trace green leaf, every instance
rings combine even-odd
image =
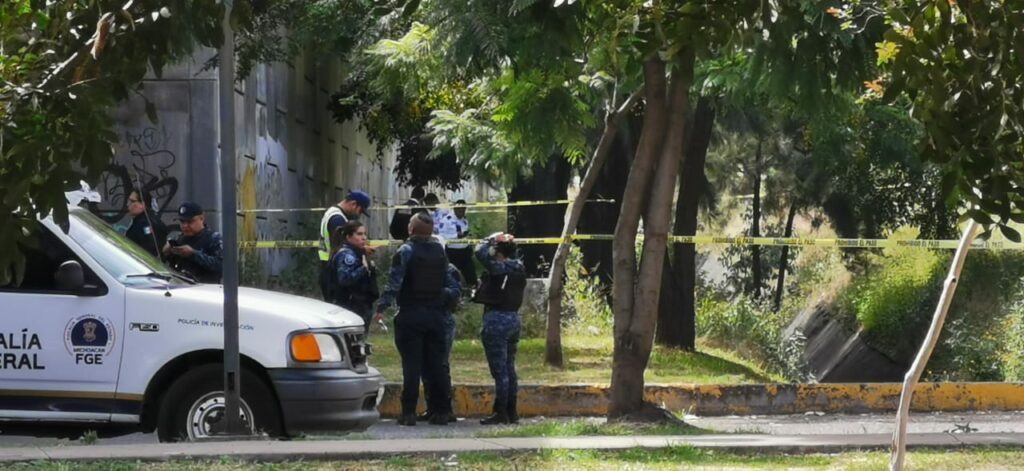
[[[999,224],[998,226],[1001,233],[1009,240],[1015,243],[1020,243],[1022,239],[1021,238],[1021,234],[1016,230],[1004,224]]]

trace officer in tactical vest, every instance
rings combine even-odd
[[[334,231],[350,220],[354,220],[361,215],[367,215],[370,207],[370,198],[368,194],[357,189],[349,193],[346,198],[337,204],[327,208],[320,223],[318,255],[320,262],[320,285],[323,299],[330,301],[331,282],[333,275],[330,265],[331,252],[330,239]],[[372,247],[367,247],[367,253],[372,255],[374,251]]]
[[[485,305],[481,335],[490,371],[495,381],[495,397],[492,415],[480,421],[484,425],[518,423],[517,402],[518,385],[515,364],[516,353],[521,331],[521,324],[519,312],[526,284],[526,275],[524,266],[518,258],[513,235],[498,233],[487,238],[477,246],[476,255],[485,268],[480,287],[476,292],[473,301]]]
[[[398,313],[394,321],[396,346],[400,354],[403,373],[403,387],[401,395],[401,415],[399,425],[414,426],[417,419],[415,412],[421,375],[428,375],[431,401],[436,408],[428,419],[431,424],[446,426],[449,420],[451,379],[444,371],[443,363],[446,335],[443,321],[447,309],[460,295],[460,287],[447,276],[448,262],[443,246],[431,237],[433,233],[433,219],[428,213],[417,213],[411,217],[409,227],[410,237],[394,255],[386,286],[377,307],[377,318],[383,318],[383,312],[397,300]]]
[[[169,240],[162,250],[168,265],[176,270],[194,278],[203,283],[220,283],[222,275],[223,251],[223,243],[221,233],[210,230],[206,225],[204,212],[200,205],[190,202],[184,202],[178,209],[178,219],[181,231],[180,236]]]

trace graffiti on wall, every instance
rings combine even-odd
[[[151,127],[127,129],[122,132],[122,145],[125,152],[120,152],[114,162],[101,176],[96,189],[101,195],[103,201],[100,208],[102,217],[111,224],[122,223],[127,214],[126,204],[129,195],[133,189],[140,187],[151,194],[158,209],[163,210],[171,207],[178,192],[179,182],[173,171],[179,160],[171,147],[171,133],[164,127]]]

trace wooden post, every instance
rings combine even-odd
[[[922,346],[904,380],[897,414],[896,427],[893,438],[893,445],[890,466],[891,471],[903,471],[906,451],[906,437],[910,406],[914,390],[933,351],[938,340],[968,252],[971,244],[974,240],[978,225],[975,221],[971,220],[962,237],[954,257],[930,327]]]

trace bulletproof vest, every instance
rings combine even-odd
[[[481,285],[474,295],[473,301],[485,305],[488,309],[506,311],[518,311],[522,304],[527,280],[525,272],[521,271],[517,271],[497,276],[486,272],[481,279]]]
[[[406,267],[405,277],[398,298],[399,306],[418,304],[435,307],[441,306],[448,262],[443,245],[433,241],[413,241],[409,243],[412,249],[412,254]]]

